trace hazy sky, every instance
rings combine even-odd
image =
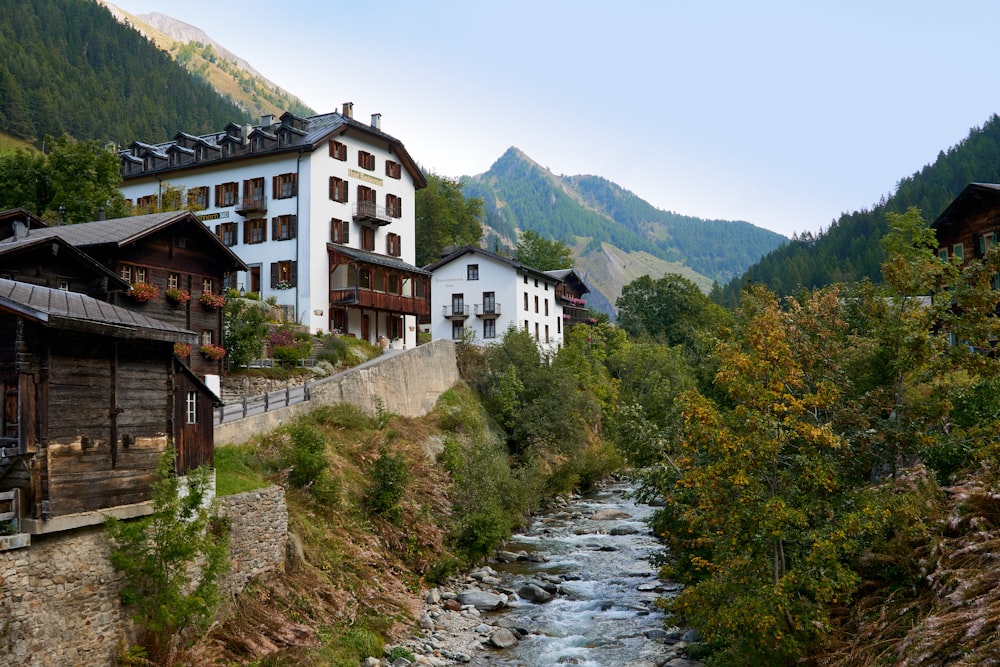
[[[372,113],[382,113],[382,130],[398,138],[424,169],[451,177],[483,173],[512,145],[557,174],[595,174],[613,181],[660,208],[705,218],[739,219],[786,234],[827,227],[838,215],[870,205],[1000,110],[1000,87],[991,76],[1000,56],[1000,2],[964,0],[710,1],[439,1],[240,0],[115,0],[114,4],[132,13],[160,12],[196,26],[322,114],[340,109],[342,102],[353,101],[356,118],[367,121]]]

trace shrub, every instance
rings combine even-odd
[[[322,434],[317,428],[303,421],[298,421],[289,427],[290,447],[286,457],[286,462],[291,468],[288,474],[288,480],[294,487],[301,488],[312,485],[318,480],[322,482],[327,473],[326,442]]]
[[[383,517],[394,522],[398,521],[401,517],[401,508],[397,505],[404,495],[409,479],[409,473],[405,459],[401,453],[390,453],[387,447],[383,446],[370,471],[370,484],[367,496],[368,502],[368,510],[374,515]]]

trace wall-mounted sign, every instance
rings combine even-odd
[[[383,186],[383,179],[371,175],[354,169],[348,168],[348,176],[366,182],[380,186]]]
[[[198,217],[200,220],[205,221],[221,219],[229,219],[229,211],[223,211],[219,212],[210,214],[199,214]]]

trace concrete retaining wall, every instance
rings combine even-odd
[[[310,384],[312,400],[215,426],[215,446],[241,443],[256,434],[272,430],[298,415],[308,412],[318,405],[352,404],[370,414],[375,414],[377,401],[381,401],[386,412],[409,417],[423,416],[432,410],[439,396],[459,382],[455,344],[448,340],[436,340],[412,349],[401,351],[390,351],[387,355],[337,375]]]

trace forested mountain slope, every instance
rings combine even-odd
[[[249,117],[205,82],[195,78],[137,32],[117,22],[106,8],[91,0],[33,0],[29,2],[6,2],[0,24],[0,131],[16,137],[30,139],[67,134],[79,139],[98,139],[126,143],[139,138],[155,139],[171,136],[181,129],[194,133],[206,132]]]
[[[808,233],[769,253],[737,279],[725,286],[718,298],[723,305],[734,306],[744,285],[761,282],[779,294],[790,294],[801,286],[812,288],[840,282],[868,279],[881,282],[880,266],[884,258],[880,242],[887,229],[886,212],[903,212],[913,205],[920,209],[925,220],[933,221],[968,184],[974,182],[1000,182],[1000,118],[995,114],[981,128],[972,128],[964,140],[946,151],[942,150],[933,163],[899,182],[893,195],[885,197],[871,208],[844,214],[827,229],[815,235]]]
[[[603,178],[595,176],[558,176],[543,168],[513,146],[483,174],[462,179],[466,196],[483,198],[488,237],[500,245],[514,245],[517,230],[530,230],[548,238],[558,239],[574,249],[578,268],[592,286],[613,303],[621,291],[621,286],[642,275],[658,278],[667,272],[683,274],[707,291],[714,282],[724,283],[741,273],[757,259],[787,240],[783,236],[741,221],[706,220],[657,209],[632,193]]]
[[[317,113],[296,97],[260,74],[249,62],[225,48],[201,29],[160,13],[132,15],[110,3],[100,0],[119,21],[133,26],[195,76],[207,82],[221,95],[252,116],[258,117],[264,113],[279,116],[288,110],[304,117]]]

